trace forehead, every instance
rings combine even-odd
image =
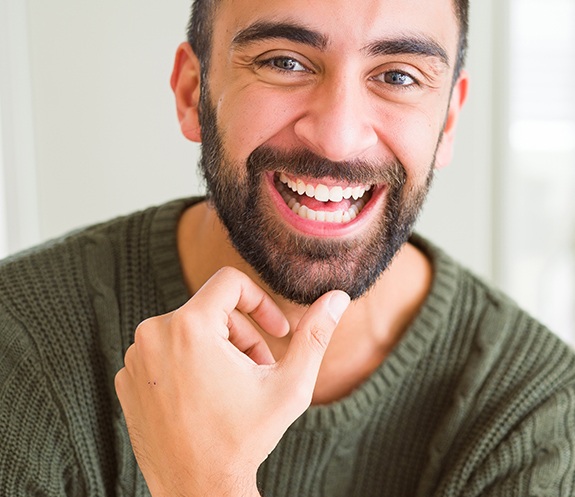
[[[288,22],[303,26],[321,34],[326,42],[326,48],[344,53],[363,49],[375,40],[409,36],[430,39],[445,48],[452,66],[457,48],[459,27],[452,0],[221,0],[215,16],[214,39],[218,43],[231,45],[236,35],[241,31],[256,23],[267,22]]]

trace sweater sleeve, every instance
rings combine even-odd
[[[22,326],[0,305],[0,448],[0,495],[21,497],[42,495],[47,497],[85,494],[74,452],[57,397],[53,393],[49,375],[43,370],[35,345]]]
[[[516,427],[483,462],[474,472],[462,491],[460,496],[505,497],[515,496],[568,497],[575,495],[575,387],[569,386],[553,394]]]
[[[506,362],[504,354],[498,354],[489,377],[479,382],[483,387],[472,392],[473,398],[466,411],[464,402],[454,405],[464,411],[466,431],[456,432],[464,439],[453,441],[450,452],[454,451],[456,462],[443,468],[449,473],[435,495],[443,497],[570,497],[575,495],[575,386],[573,354],[554,337],[545,334],[543,328],[538,328],[539,339],[523,351],[515,347],[508,348],[520,359]],[[513,381],[509,380],[519,369],[522,373]]]
[[[456,326],[464,345],[450,352],[459,361],[450,367],[453,380],[449,387],[450,394],[429,447],[427,471],[419,489],[419,497],[516,497],[536,496],[572,497],[575,493],[575,354],[547,329],[521,310],[511,301],[497,292],[479,288],[473,301],[474,326]]]

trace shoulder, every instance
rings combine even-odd
[[[187,205],[187,201],[178,201],[84,228],[21,253],[0,262],[0,418],[4,427],[0,431],[0,445],[11,447],[10,451],[0,450],[0,473],[9,478],[0,485],[0,494],[21,495],[17,485],[34,485],[45,490],[46,495],[61,495],[65,492],[58,486],[84,468],[90,468],[91,479],[110,477],[113,467],[107,464],[95,469],[94,460],[112,457],[117,450],[114,429],[123,434],[119,407],[113,389],[113,376],[122,365],[125,349],[129,346],[136,323],[161,309],[151,262],[153,252],[162,250],[162,244],[173,246],[178,213]],[[129,454],[129,443],[122,449]]]
[[[465,336],[465,342],[473,348],[480,348],[493,353],[499,351],[503,352],[511,340],[515,348],[541,347],[544,343],[553,348],[558,347],[572,356],[571,350],[546,327],[533,317],[502,291],[467,269],[429,241],[417,235],[412,238],[412,243],[430,259],[433,267],[433,281],[426,305],[434,310],[439,319],[443,319],[443,324],[455,329],[465,331],[458,334]]]
[[[430,472],[438,471],[441,466],[444,477],[436,482],[442,490],[436,495],[539,495],[546,484],[552,495],[571,495],[575,487],[575,354],[567,345],[502,292],[482,280],[427,242],[417,238],[416,242],[431,257],[435,270],[435,294],[430,296],[431,304],[441,310],[443,332],[434,347],[441,350],[437,355],[445,362],[441,380],[449,385],[450,399],[438,423],[431,447]],[[511,489],[521,489],[519,493],[506,493]]]
[[[175,225],[180,212],[194,199],[174,201],[163,205],[150,208],[105,222],[77,230],[12,256],[0,262],[0,301],[9,311],[13,310],[19,316],[26,312],[24,307],[30,304],[42,305],[46,300],[54,304],[71,304],[63,295],[67,296],[77,290],[89,288],[94,281],[112,274],[117,264],[125,265],[124,271],[145,272],[145,265],[149,260],[149,252],[158,249],[158,244],[163,242],[175,245]]]

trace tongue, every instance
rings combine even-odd
[[[297,200],[300,205],[304,205],[310,209],[317,211],[324,211],[328,212],[340,210],[344,212],[351,208],[352,204],[352,199],[344,199],[339,202],[331,202],[333,201],[323,202],[319,201],[306,195],[296,195]]]

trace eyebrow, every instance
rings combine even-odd
[[[231,45],[238,49],[258,41],[273,39],[283,39],[310,46],[324,52],[329,44],[329,38],[323,34],[294,22],[286,21],[281,22],[265,21],[257,21],[235,34]],[[449,58],[444,47],[430,37],[420,35],[408,36],[377,40],[368,44],[362,50],[372,57],[384,55],[400,55],[405,54],[436,58],[445,65],[449,67]]]
[[[236,47],[241,47],[261,40],[272,39],[284,39],[298,43],[304,44],[323,51],[325,50],[328,44],[328,40],[326,36],[318,32],[297,24],[289,22],[276,22],[258,21],[245,28],[238,32],[234,37],[232,43]]]
[[[449,57],[446,50],[437,42],[430,38],[418,35],[416,36],[409,36],[397,38],[378,40],[366,46],[364,49],[370,56],[389,55],[397,55],[404,54],[428,57],[433,57],[439,59],[444,65],[449,66]]]

